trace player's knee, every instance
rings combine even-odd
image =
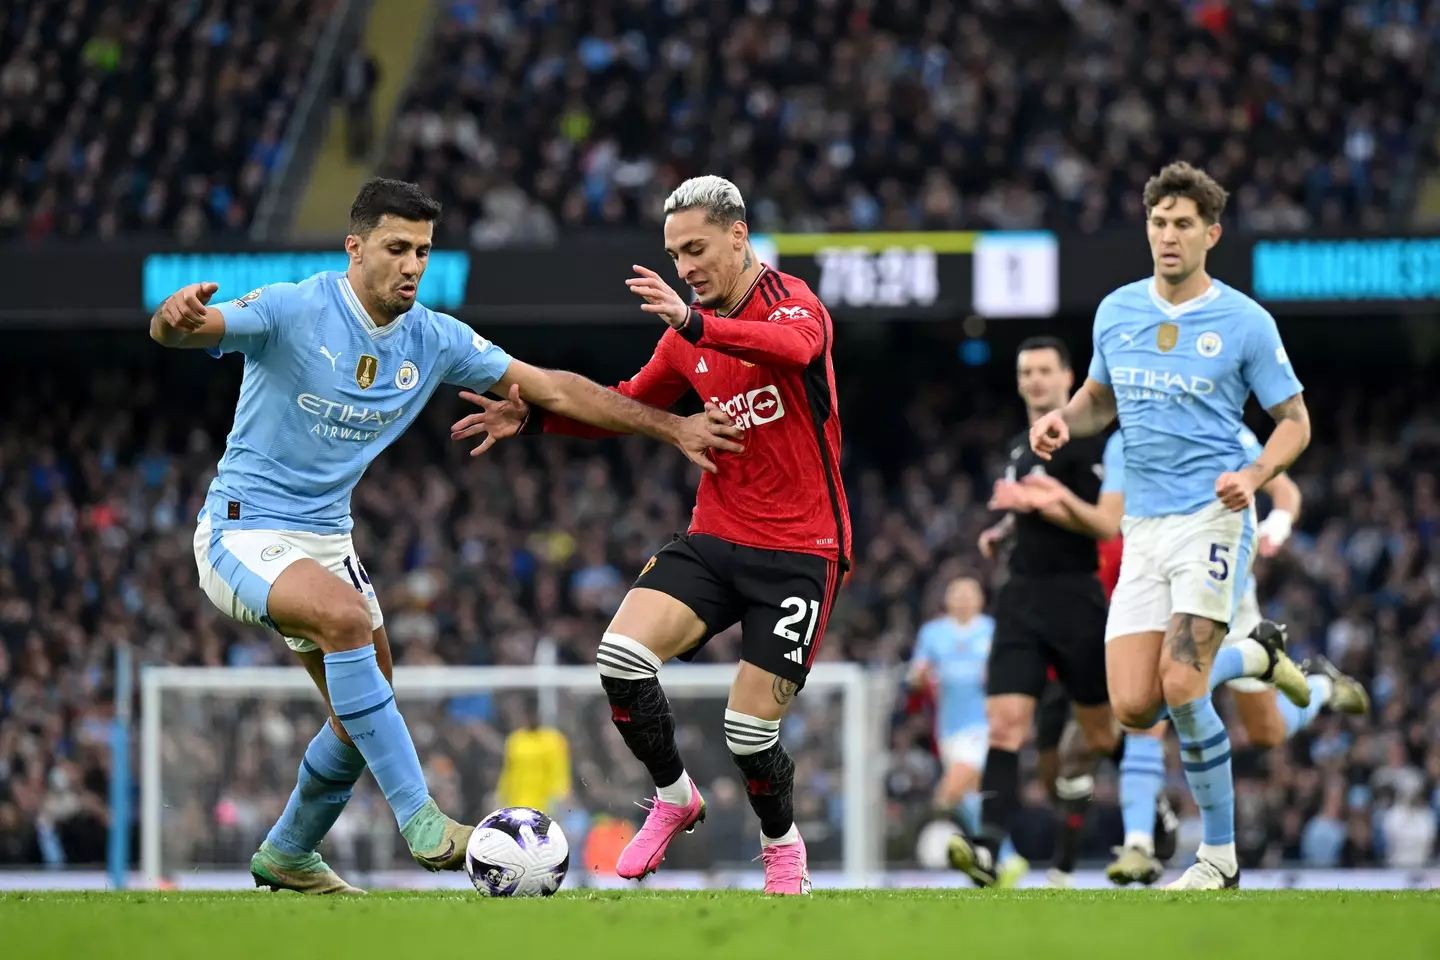
[[[348,593],[344,602],[337,603],[334,608],[328,611],[319,626],[319,634],[315,641],[326,653],[363,648],[373,642],[373,631],[370,611],[367,601],[357,593]]]
[[[1136,730],[1144,730],[1151,726],[1159,712],[1159,704],[1148,697],[1143,697],[1120,691],[1111,691],[1111,707],[1116,719],[1125,727]]]
[[[727,708],[724,715],[724,730],[726,744],[733,757],[737,759],[753,756],[772,749],[779,744],[780,721],[760,718]]]
[[[616,633],[605,633],[597,650],[597,666],[603,688],[611,694],[627,690],[635,684],[655,679],[662,664],[660,658],[641,643],[629,637]]]
[[[987,704],[986,712],[989,729],[989,742],[991,746],[1008,751],[1018,751],[1028,738],[1030,724],[1033,717],[1033,710],[1028,710],[1016,703],[991,699]]]

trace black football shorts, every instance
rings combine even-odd
[[[678,535],[652,558],[633,585],[660,591],[686,604],[705,623],[706,631],[698,645],[678,658],[691,661],[712,637],[739,622],[742,626],[741,659],[803,687],[823,640],[826,625],[842,579],[838,562],[814,555],[744,546],[704,534]]]
[[[1021,694],[1040,699],[1047,686],[1050,666],[1075,705],[1094,706],[1108,702],[1105,656],[1106,603],[1101,585],[1094,575],[1068,574],[1043,576],[1013,576],[1000,591],[995,606],[995,632],[989,660],[987,695]]]

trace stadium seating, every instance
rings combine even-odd
[[[116,5],[98,0],[32,0],[6,8],[0,35],[0,238],[89,238],[133,234],[172,235],[184,240],[245,230],[278,157],[285,124],[306,77],[313,50],[333,7],[329,2],[226,0],[214,3],[177,4],[161,0]]]
[[[575,0],[546,4],[455,0],[439,30],[430,67],[415,77],[387,168],[441,195],[452,212],[445,229],[480,245],[544,241],[559,228],[656,222],[666,192],[685,176],[716,171],[734,179],[748,198],[753,225],[766,230],[1077,227],[1138,222],[1140,186],[1157,168],[1176,157],[1202,163],[1236,193],[1231,221],[1253,229],[1385,224],[1415,146],[1411,130],[1437,20],[1436,4],[1279,2],[1233,5],[1217,0],[1028,0],[1010,3],[820,0],[593,4]]]
[[[165,401],[167,384],[120,368],[62,381],[56,373],[11,371],[2,384],[10,415],[0,434],[0,863],[99,860],[103,846],[108,666],[113,641],[129,639],[143,661],[217,666],[289,662],[279,639],[219,617],[195,588],[191,524],[219,451],[235,388],[232,364],[182,412]],[[1325,717],[1307,734],[1265,758],[1237,743],[1242,848],[1248,861],[1334,857],[1354,864],[1385,861],[1386,819],[1399,797],[1417,796],[1431,818],[1440,810],[1440,590],[1439,407],[1422,390],[1397,387],[1386,395],[1316,397],[1317,439],[1297,475],[1307,497],[1300,530],[1285,555],[1259,568],[1267,612],[1290,623],[1298,656],[1320,651],[1373,685],[1374,721]],[[591,444],[555,439],[507,442],[478,466],[445,438],[453,411],[440,406],[372,470],[356,493],[357,541],[380,591],[398,664],[518,664],[549,650],[563,663],[588,663],[608,613],[650,552],[686,523],[694,478],[677,453],[640,439]],[[858,564],[831,622],[822,657],[898,666],[949,577],[970,571],[994,582],[972,547],[990,516],[982,504],[1005,437],[1021,426],[1015,413],[986,413],[952,383],[935,382],[887,409],[903,412],[905,428],[851,416],[847,442]],[[192,861],[239,860],[283,804],[295,763],[295,748],[319,718],[310,703],[306,719],[276,719],[177,734],[177,766],[195,775],[196,789],[178,791],[171,838]],[[598,694],[591,707],[566,710],[579,810],[622,815],[645,788],[610,730]],[[426,762],[467,807],[479,807],[494,787],[504,706],[483,700],[445,706],[467,732],[431,742]],[[893,862],[908,861],[936,771],[926,717],[899,711],[894,719],[888,822]],[[833,824],[841,808],[835,756],[802,746],[802,823]],[[686,725],[687,760],[704,785],[733,776],[717,727],[698,721]],[[731,831],[701,831],[675,863],[699,865],[734,855]],[[365,805],[357,804],[347,844],[392,842],[363,824],[388,821]],[[1016,833],[1023,849],[1043,851],[1049,815],[1036,809]],[[813,700],[796,733],[817,748],[829,707]],[[408,708],[418,729],[437,730],[446,718],[419,704]],[[706,656],[733,660],[734,637],[721,636]],[[740,798],[733,836],[752,836]],[[817,862],[836,848],[815,843]],[[1098,831],[1088,852],[1104,855]]]

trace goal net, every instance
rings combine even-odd
[[[143,672],[140,741],[141,872],[147,885],[220,888],[249,885],[248,860],[284,807],[305,748],[326,718],[322,700],[302,668],[151,668]],[[421,759],[432,796],[450,815],[476,822],[495,806],[507,735],[532,717],[564,734],[569,750],[571,792],[548,810],[572,838],[570,886],[619,884],[613,873],[615,845],[644,817],[636,802],[654,792],[643,767],[629,755],[612,723],[594,667],[397,667],[395,691]],[[856,664],[819,664],[782,725],[782,737],[796,760],[795,816],[807,843],[812,875],[833,885],[862,885],[876,872],[882,844],[885,710],[872,679]],[[672,845],[664,870],[647,882],[657,885],[710,887],[751,886],[759,882],[758,828],[723,738],[723,714],[734,667],[708,664],[668,666],[660,675],[676,715],[677,738],[688,769],[707,799],[707,822]],[[428,875],[410,861],[391,812],[368,774],[319,850],[351,882],[379,889],[466,885],[464,874]]]

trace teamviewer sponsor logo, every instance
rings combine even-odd
[[[742,394],[738,394],[728,401],[722,401],[717,397],[711,396],[711,401],[724,410],[732,419],[737,426],[744,428],[769,423],[779,419],[785,415],[785,408],[777,387],[772,384]]]

